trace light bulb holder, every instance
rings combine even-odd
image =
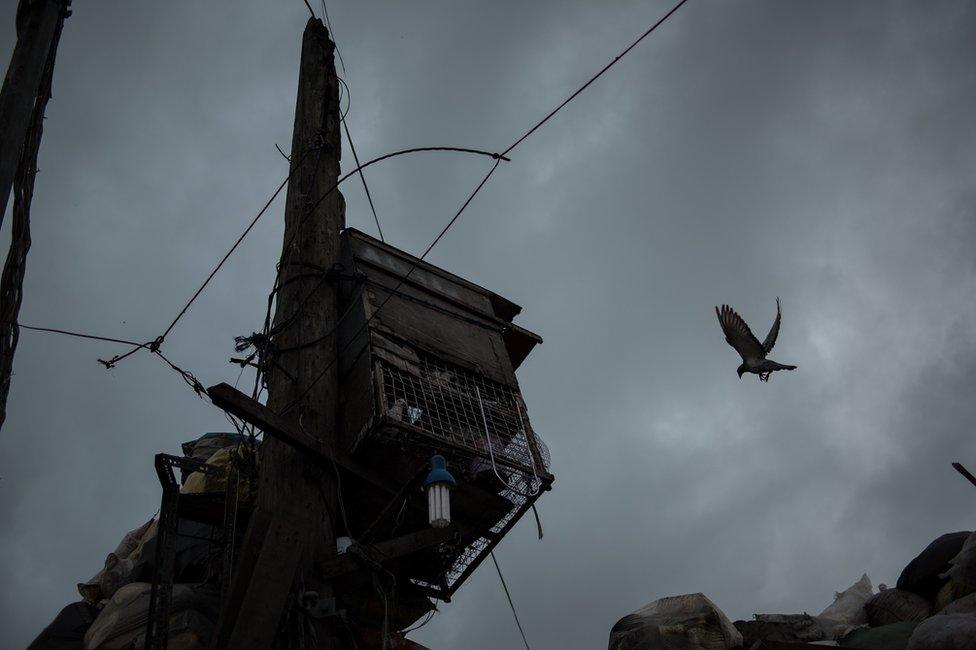
[[[429,514],[429,524],[435,528],[443,528],[449,526],[451,522],[450,501],[450,493],[452,486],[456,485],[456,481],[446,468],[446,461],[443,456],[436,454],[431,457],[431,469],[423,485],[427,493]]]
[[[438,454],[432,456],[430,463],[431,465],[431,470],[428,474],[423,484],[426,487],[433,484],[443,484],[456,485],[456,480],[446,468],[446,461],[444,457]]]

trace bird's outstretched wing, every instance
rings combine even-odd
[[[737,351],[744,361],[748,359],[765,359],[765,352],[763,347],[740,316],[729,305],[723,305],[720,310],[717,306],[716,313],[727,342]]]
[[[777,300],[777,314],[774,323],[761,346],[767,354],[773,349],[777,339],[781,321],[780,301],[778,297]]]

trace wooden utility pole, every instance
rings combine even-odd
[[[3,220],[9,196],[30,124],[48,60],[52,62],[57,45],[57,38],[66,15],[68,3],[64,0],[20,0],[17,10],[16,19],[17,42],[0,93],[0,226]]]
[[[290,163],[292,173],[285,206],[284,246],[278,272],[274,345],[279,352],[267,373],[268,407],[306,435],[317,439],[326,449],[334,451],[338,389],[335,359],[337,351],[333,331],[337,321],[336,286],[324,276],[338,259],[340,230],[344,225],[344,201],[337,190],[320,200],[336,184],[339,172],[340,148],[338,85],[333,56],[334,46],[324,25],[313,17],[305,27]],[[305,605],[320,614],[329,609],[333,585],[315,568],[336,560],[336,532],[339,510],[335,469],[268,435],[261,446],[258,503],[241,552],[236,575],[218,629],[215,647],[263,650],[274,646],[286,603],[295,604],[298,590],[306,594]],[[302,624],[311,624],[321,649],[346,648],[345,633],[335,617],[306,615]]]
[[[14,357],[19,337],[18,321],[27,256],[30,245],[30,212],[45,110],[50,95],[57,48],[64,20],[68,13],[68,0],[20,0],[16,16],[17,41],[0,94],[0,225],[2,225],[11,188],[14,193],[11,240],[0,283],[0,427],[4,423]]]

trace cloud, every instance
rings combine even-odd
[[[557,483],[539,502],[546,535],[538,541],[531,523],[519,524],[496,553],[533,648],[601,648],[615,620],[662,595],[703,591],[735,618],[758,612],[818,611],[862,573],[892,585],[904,564],[938,534],[968,528],[972,489],[948,465],[976,455],[965,425],[973,420],[970,379],[976,367],[973,178],[976,144],[969,113],[976,99],[972,7],[961,3],[866,2],[855,5],[753,2],[690,4],[518,149],[432,254],[432,261],[524,305],[520,322],[546,339],[519,372],[530,415],[551,449]],[[152,338],[169,322],[287,172],[273,144],[290,144],[299,40],[308,10],[249,1],[233,5],[77,6],[65,28],[41,153],[23,321],[140,340]],[[226,421],[154,358],[136,357],[108,373],[94,362],[118,348],[25,332],[18,353],[7,423],[0,437],[0,562],[4,645],[23,647],[74,594],[74,583],[91,576],[124,533],[146,520],[159,506],[151,456],[207,431],[227,429]],[[337,5],[330,8],[351,91],[350,123],[361,160],[403,147],[446,144],[503,150],[667,9],[663,3],[550,4]],[[237,379],[231,356],[233,336],[259,328],[281,238],[279,200],[167,340],[169,354],[208,383]],[[389,242],[415,253],[424,249],[487,170],[491,161],[432,153],[372,166],[367,176]],[[518,647],[521,642],[490,562],[414,637],[434,648]],[[780,296],[784,322],[773,358],[800,366],[763,384],[733,375],[739,360],[721,338],[712,307],[728,301],[763,336]],[[372,218],[358,183],[344,186],[349,224],[372,232]],[[0,35],[0,53],[12,51],[12,27]]]

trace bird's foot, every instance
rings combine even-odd
[[[760,380],[764,382],[768,382],[771,374],[771,372],[767,372],[763,373],[760,373],[759,376]]]

